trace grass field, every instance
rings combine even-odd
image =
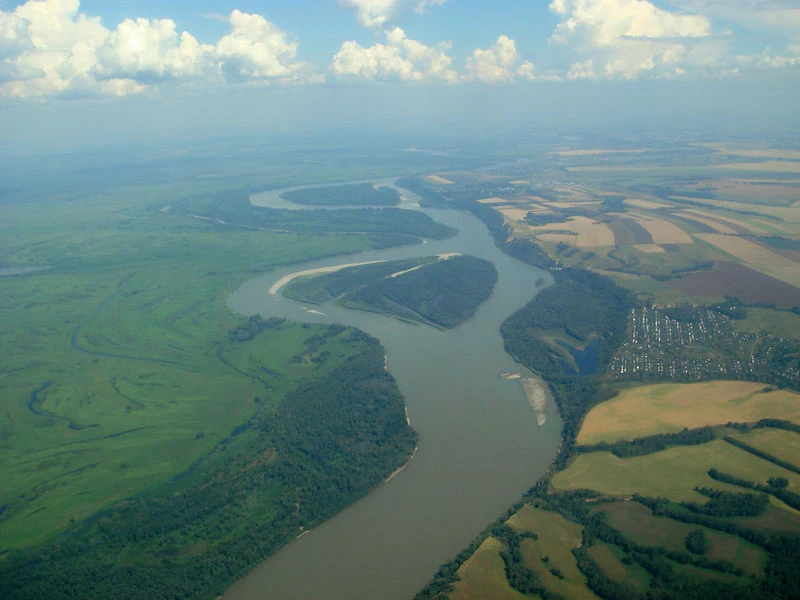
[[[594,600],[598,597],[586,587],[586,578],[578,569],[572,550],[581,545],[581,526],[565,519],[557,513],[537,509],[527,503],[506,522],[518,532],[534,532],[539,538],[535,540],[523,539],[522,548],[526,566],[538,574],[541,581],[547,588],[568,598]],[[557,568],[564,574],[562,579],[552,574],[550,568]],[[548,559],[546,563],[542,560],[545,556]]]
[[[596,452],[578,455],[567,469],[554,475],[552,483],[555,488],[565,490],[588,488],[604,494],[626,496],[636,493],[651,497],[666,497],[676,501],[690,501],[705,503],[706,497],[694,491],[695,487],[710,487],[732,491],[740,491],[742,489],[713,480],[706,472],[712,468],[752,481],[763,482],[770,477],[785,477],[790,481],[789,490],[800,491],[800,476],[754,456],[721,440],[717,440],[700,446],[683,446],[675,447],[650,455],[621,460],[609,452]]]
[[[750,431],[745,435],[735,436],[740,438],[749,445],[772,455],[795,466],[800,470],[800,434],[789,431],[765,428]]]
[[[459,568],[457,573],[459,580],[454,585],[454,591],[448,596],[452,600],[484,600],[490,598],[494,600],[523,600],[529,597],[512,589],[507,582],[504,567],[504,563],[499,553],[502,547],[502,543],[494,537],[489,537],[483,542],[475,553]]]
[[[636,563],[629,565],[624,564],[621,559],[625,554],[621,547],[610,545],[597,540],[588,550],[591,557],[611,580],[617,582],[624,582],[632,586],[634,590],[644,594],[649,587],[651,577],[644,568]]]
[[[759,308],[748,308],[746,318],[742,320],[735,320],[731,321],[732,326],[739,331],[758,333],[766,333],[785,338],[800,339],[800,315],[793,312]]]
[[[593,444],[603,441],[611,442],[621,439],[631,439],[659,433],[677,432],[685,427],[692,428],[726,423],[730,421],[745,422],[756,421],[762,418],[778,418],[800,423],[800,394],[786,390],[766,392],[763,384],[734,381],[714,381],[710,382],[687,384],[661,384],[638,386],[624,390],[615,398],[593,408],[585,418],[577,440],[579,444]]]
[[[3,310],[0,331],[0,473],[3,483],[0,493],[0,550],[34,544],[119,499],[151,489],[186,470],[259,410],[268,410],[289,388],[322,375],[346,353],[342,348],[332,350],[330,363],[290,364],[293,354],[314,331],[288,326],[262,336],[258,349],[229,340],[227,332],[241,322],[225,305],[228,293],[254,274],[278,265],[369,248],[370,241],[359,236],[285,234],[228,230],[151,208],[153,189],[138,197],[130,191],[38,205],[35,211],[23,205],[3,206],[2,220],[15,226],[4,228],[0,251],[4,264],[51,266],[50,270],[4,279],[0,294]]]
[[[695,529],[702,529],[708,543],[707,557],[713,560],[723,560],[752,574],[757,575],[763,574],[767,559],[767,554],[763,549],[735,536],[695,525],[691,525],[663,517],[653,516],[650,509],[636,502],[617,502],[603,505],[597,509],[606,513],[606,522],[614,528],[624,534],[626,538],[640,545],[658,547],[663,546],[669,550],[679,552],[685,551],[685,540],[688,534]]]

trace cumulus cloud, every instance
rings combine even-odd
[[[396,27],[385,32],[386,44],[379,43],[366,48],[354,41],[345,41],[333,59],[331,70],[337,77],[382,80],[418,81],[431,80],[454,82],[458,79],[457,72],[450,68],[452,60],[446,52],[451,48],[449,43],[440,43],[434,46],[428,46],[418,41],[408,38],[402,28]]]
[[[602,74],[609,78],[635,79],[645,73],[653,72],[663,75],[680,75],[683,71],[680,63],[687,50],[686,42],[707,37],[711,32],[711,23],[705,15],[675,13],[657,7],[647,0],[552,0],[550,10],[563,18],[550,38],[553,43],[570,45],[581,53],[590,55],[592,61],[602,64]],[[585,78],[585,72],[580,65],[586,66],[585,61],[576,63],[580,67],[567,77],[571,79]]]
[[[392,18],[404,10],[410,8],[416,13],[424,14],[429,7],[443,5],[447,0],[338,0],[341,8],[355,11],[357,21],[361,26],[378,30],[385,28]]]
[[[518,56],[515,41],[502,34],[493,46],[487,49],[475,49],[466,62],[466,72],[470,78],[492,83],[512,83],[515,79],[513,68],[518,60]],[[532,70],[532,63],[530,69]]]
[[[738,68],[765,70],[783,69],[795,67],[800,67],[800,48],[794,48],[789,49],[795,54],[790,56],[773,54],[771,48],[767,47],[761,53],[753,55],[740,55],[736,56],[736,62]]]
[[[588,60],[576,62],[572,64],[566,76],[568,80],[574,81],[575,80],[593,80],[598,78],[594,71],[593,59],[588,59]]]
[[[142,92],[151,84],[164,81],[211,82],[295,81],[302,77],[312,78],[305,63],[295,61],[298,44],[284,32],[261,16],[234,10],[228,17],[230,31],[215,44],[203,44],[186,31],[179,34],[172,19],[126,19],[113,30],[107,29],[98,18],[79,13],[79,0],[30,0],[11,13],[0,11],[0,95],[23,97],[105,95],[122,96]]]

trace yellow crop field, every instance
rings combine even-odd
[[[497,210],[506,217],[515,220],[524,220],[528,214],[529,210],[520,208],[510,207],[498,207]]]
[[[504,199],[495,197],[491,197],[491,198],[482,199],[478,200],[479,203],[486,204],[506,204],[508,201]]]
[[[734,211],[744,211],[778,218],[787,223],[800,223],[800,207],[794,205],[790,207],[772,206],[761,204],[743,203],[718,200],[711,200],[699,198],[690,198],[694,202],[701,203],[713,208],[722,209],[726,209]]]
[[[800,475],[761,459],[722,440],[717,440],[700,446],[682,446],[672,447],[657,453],[633,458],[621,459],[608,452],[595,452],[578,455],[567,469],[556,474],[551,482],[556,489],[569,490],[588,488],[607,495],[629,496],[636,493],[650,497],[667,497],[674,501],[693,501],[705,504],[706,497],[693,490],[697,487],[707,487],[740,492],[741,488],[713,480],[708,474],[709,469],[714,468],[746,480],[762,482],[771,477],[784,477],[790,482],[788,490],[800,491]]]
[[[697,237],[717,247],[750,265],[770,264],[794,266],[800,270],[800,265],[789,259],[765,247],[740,237],[716,234],[698,234]]]
[[[633,247],[642,252],[650,254],[651,253],[661,253],[665,252],[664,248],[655,244],[635,244]]]
[[[703,224],[709,227],[718,233],[729,234],[737,234],[738,232],[730,227],[716,220],[703,217],[686,211],[686,212],[677,213],[683,217]]]
[[[426,178],[435,183],[443,184],[446,185],[450,185],[454,183],[454,182],[443,177],[435,175],[427,175]]]
[[[693,240],[685,231],[673,223],[660,219],[637,213],[627,213],[627,215],[633,218],[650,233],[654,244],[692,244]]]
[[[631,206],[648,210],[655,210],[661,208],[666,208],[671,206],[671,205],[664,203],[647,200],[632,198],[624,199],[624,203]]]
[[[740,237],[717,234],[697,234],[698,238],[734,256],[749,266],[796,287],[800,287],[800,263],[792,260],[765,247]]]
[[[566,225],[578,234],[576,242],[577,247],[590,248],[601,246],[611,246],[615,245],[615,239],[613,231],[606,225],[585,217],[573,217]]]
[[[714,165],[713,168],[720,169],[726,169],[747,171],[770,172],[793,173],[800,173],[800,161],[788,161],[768,160],[763,162],[745,163],[729,163],[718,165]]]
[[[716,220],[730,224],[732,226],[737,226],[754,234],[759,235],[770,233],[770,231],[751,222],[747,222],[727,216],[722,217],[700,209],[688,209],[681,214],[697,220],[701,218],[711,217]],[[735,231],[730,231],[725,233],[735,233]]]
[[[765,418],[776,418],[800,423],[800,394],[786,390],[766,392],[764,384],[736,381],[714,381],[710,382],[683,384],[660,384],[639,386],[622,391],[616,398],[602,403],[592,409],[585,418],[577,439],[578,444],[595,444],[602,441],[611,442],[623,439],[632,439],[656,434],[677,432],[686,427],[693,428],[726,423],[730,421],[750,422]]]
[[[627,149],[623,150],[605,149],[592,149],[570,150],[555,152],[551,154],[568,157],[570,156],[574,157],[589,156],[608,154],[640,154],[651,150],[646,148],[644,149]]]

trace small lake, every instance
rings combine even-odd
[[[421,438],[416,455],[404,470],[370,494],[266,560],[224,594],[226,600],[286,599],[365,600],[409,600],[433,575],[441,563],[451,560],[489,523],[520,498],[546,470],[559,445],[561,422],[551,401],[545,407],[546,422],[540,426],[520,380],[536,376],[514,362],[504,350],[499,325],[543,288],[535,283],[543,277],[548,285],[552,280],[548,273],[507,256],[496,247],[485,226],[475,217],[455,210],[419,209],[417,195],[397,187],[404,197],[402,208],[421,211],[459,231],[452,239],[331,258],[277,270],[249,281],[229,297],[229,308],[243,314],[282,317],[306,322],[341,323],[359,328],[379,339],[388,353],[388,366],[406,400],[409,418]],[[493,261],[500,276],[492,296],[471,319],[449,332],[402,322],[386,316],[344,309],[331,303],[310,307],[268,293],[274,282],[296,271],[359,262],[420,257],[453,252],[471,255]],[[279,198],[284,189],[255,195],[251,202],[261,206],[304,209]],[[394,186],[394,179],[374,180],[374,184]],[[521,378],[507,378],[508,374],[519,374]]]

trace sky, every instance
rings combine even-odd
[[[109,139],[196,134],[297,127],[391,123],[403,118],[462,119],[462,125],[530,117],[526,105],[551,116],[551,122],[578,118],[619,120],[648,114],[671,115],[677,102],[685,117],[699,116],[685,100],[692,96],[703,114],[756,115],[795,126],[800,75],[800,0],[405,0],[178,0],[167,2],[151,0],[0,0],[0,132],[3,146],[79,143]]]

